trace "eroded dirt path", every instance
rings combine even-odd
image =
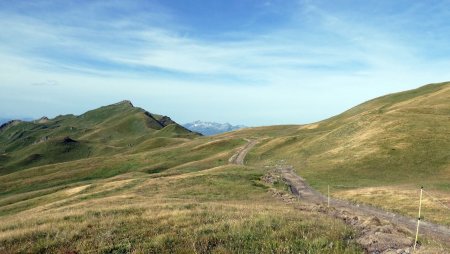
[[[392,223],[405,227],[414,233],[417,225],[417,219],[411,218],[394,213],[385,211],[375,207],[360,204],[356,205],[344,200],[330,198],[330,206],[338,208],[350,209],[359,213],[371,215],[391,222]],[[294,195],[299,196],[302,200],[325,204],[328,198],[313,189],[308,185],[304,179],[296,174],[291,166],[287,166],[282,168],[281,169],[281,174],[289,185]],[[450,243],[450,228],[440,225],[425,221],[421,221],[420,226],[420,233],[427,236],[442,242],[446,242]]]
[[[327,207],[328,198],[318,192],[309,186],[305,180],[297,174],[292,166],[286,165],[279,165],[272,169],[272,173],[277,174],[288,184],[293,195],[300,200],[306,206],[299,209],[308,209],[318,211],[342,220],[357,230],[358,234],[356,241],[363,246],[368,253],[412,253],[412,247],[414,243],[413,235],[416,229],[417,221],[416,219],[385,211],[375,207],[370,206],[353,204],[347,201],[330,198],[330,207]],[[450,228],[421,220],[420,227],[420,235],[432,239],[445,245],[450,244]],[[230,158],[229,162],[233,164],[243,165],[245,157],[250,150],[257,144],[257,140],[246,140],[249,142],[245,146]],[[420,247],[420,253],[448,253],[444,248],[436,248],[428,249]],[[283,200],[291,200],[283,198]]]
[[[257,140],[250,140],[246,139],[246,140],[248,143],[230,158],[229,161],[230,164],[244,165],[244,160],[247,154],[258,142]]]

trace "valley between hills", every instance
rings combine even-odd
[[[51,119],[44,118],[34,121],[11,121],[0,126],[0,253],[412,253],[415,230],[403,219],[394,220],[363,210],[380,211],[413,221],[417,217],[420,187],[425,190],[422,207],[423,229],[420,234],[416,253],[449,253],[450,200],[450,83],[427,84],[417,89],[376,98],[331,118],[312,124],[248,128],[207,137],[188,130],[166,116],[150,113],[126,101],[99,108],[80,115],[64,115]],[[433,233],[426,226],[435,225],[439,230]],[[329,191],[331,199],[329,208],[325,197]]]

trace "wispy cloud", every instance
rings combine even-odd
[[[246,38],[217,42],[205,41],[185,36],[180,32],[141,22],[127,16],[125,20],[106,17],[102,20],[96,20],[92,23],[84,22],[84,28],[67,24],[62,26],[53,24],[52,20],[43,22],[36,18],[11,15],[4,18],[1,25],[7,28],[2,39],[7,50],[28,59],[36,60],[30,64],[50,67],[54,66],[81,71],[87,68],[89,73],[97,72],[101,75],[110,72],[142,72],[149,71],[153,75],[158,72],[179,73],[184,79],[187,75],[203,77],[207,75],[212,79],[216,74],[219,79],[225,77],[239,77],[248,82],[253,79],[262,80],[267,74],[266,69],[297,70],[303,68],[308,70],[315,69],[334,71],[341,69],[347,70],[352,67],[360,68],[365,65],[358,59],[353,59],[345,52],[335,52],[333,46],[314,46],[301,38],[307,34],[299,33],[292,28],[273,32],[267,34],[263,33],[252,38]],[[95,13],[97,6],[87,8]]]
[[[357,13],[318,1],[301,1],[295,5],[295,10],[281,8],[279,1],[267,1],[256,8],[260,13],[252,16],[270,15],[287,16],[277,27],[265,26],[239,31],[217,31],[214,36],[197,36],[212,32],[181,22],[180,15],[162,2],[94,1],[80,2],[70,1],[65,5],[57,6],[51,1],[42,1],[37,4],[33,1],[4,7],[0,11],[0,68],[0,81],[9,94],[3,92],[0,97],[2,109],[18,110],[5,106],[34,100],[42,106],[39,110],[48,110],[45,105],[68,104],[68,100],[61,100],[59,96],[70,91],[72,103],[63,108],[80,111],[95,105],[78,106],[86,94],[100,103],[107,103],[125,96],[141,102],[142,106],[172,115],[181,121],[197,119],[240,122],[248,125],[314,121],[336,113],[368,98],[388,92],[397,91],[428,82],[449,79],[447,58],[435,57],[423,47],[431,42],[412,43],[411,39],[418,32],[405,23],[417,11],[413,5],[403,12],[390,14],[379,18],[371,18],[368,12]],[[170,104],[162,97],[181,98]],[[199,112],[194,117],[184,111],[188,105],[191,112]],[[47,99],[36,99],[38,93],[46,93]],[[243,116],[237,116],[233,110],[238,110]],[[10,94],[17,94],[17,99],[11,99]],[[440,13],[440,17],[448,17],[446,13]]]

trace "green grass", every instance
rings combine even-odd
[[[296,210],[294,206],[286,204],[271,197],[269,188],[287,189],[281,181],[270,187],[259,179],[275,164],[289,163],[315,188],[323,192],[331,184],[333,196],[374,205],[414,217],[416,211],[414,202],[418,187],[422,185],[442,202],[449,202],[450,183],[450,127],[448,123],[450,94],[450,84],[431,84],[419,89],[377,98],[332,118],[313,124],[250,128],[211,137],[197,137],[162,116],[148,114],[125,103],[103,107],[80,116],[61,116],[44,123],[22,123],[1,131],[0,184],[0,252],[59,253],[63,252],[134,253],[360,253],[362,249],[351,240],[355,233],[341,222],[316,213]],[[247,166],[228,166],[228,158],[245,143],[243,138],[260,139],[259,143],[251,150],[246,159]],[[427,219],[444,224],[450,223],[447,214],[428,198],[423,211]],[[69,149],[57,141],[68,135],[80,143]],[[49,133],[52,137],[49,142],[33,143]],[[32,154],[42,154],[28,159],[32,162],[22,161]]]
[[[449,115],[450,101],[450,83],[430,85],[414,90],[382,97],[370,101],[332,118],[314,124],[303,126],[288,126],[284,128],[251,129],[243,130],[237,133],[243,136],[259,136],[262,140],[248,156],[248,161],[251,165],[258,166],[272,165],[283,160],[295,167],[298,173],[302,176],[315,188],[325,194],[328,185],[335,186],[346,186],[352,190],[354,197],[347,195],[349,199],[377,205],[389,210],[397,209],[394,202],[396,198],[392,196],[384,196],[376,202],[366,198],[356,197],[358,188],[363,192],[365,187],[384,187],[388,189],[401,186],[408,191],[416,190],[422,186],[429,190],[439,193],[444,197],[449,194],[448,182],[450,182],[450,135]],[[442,208],[440,212],[431,212],[428,217],[436,222],[448,224],[448,220],[437,213],[443,213]],[[401,213],[410,215],[416,213],[405,206]],[[440,201],[448,203],[450,200],[444,198]],[[384,199],[386,205],[381,204]]]
[[[128,101],[92,110],[79,116],[70,115],[57,117],[43,122],[24,122],[9,126],[0,130],[0,175],[28,168],[56,163],[101,156],[108,156],[125,153],[136,153],[169,145],[180,144],[198,136],[198,135],[187,130],[167,117],[151,114],[139,108],[133,107]],[[66,136],[78,142],[68,143],[63,141]]]
[[[358,253],[362,250],[351,240],[355,233],[341,222],[319,214],[295,210],[293,207],[273,199],[267,191],[268,186],[259,182],[260,176],[265,172],[256,168],[237,166],[222,166],[203,171],[156,178],[147,178],[142,175],[132,177],[128,180],[116,179],[106,179],[76,193],[68,194],[68,189],[57,191],[52,194],[41,196],[48,202],[15,214],[0,216],[0,251],[15,252],[51,253],[77,251],[82,253],[92,251],[99,253],[284,253]]]
[[[296,211],[294,207],[273,199],[268,191],[270,187],[260,181],[260,177],[265,173],[265,169],[228,165],[228,158],[247,142],[240,138],[206,137],[190,139],[178,135],[184,130],[171,124],[151,133],[152,137],[138,142],[130,137],[127,142],[136,144],[125,149],[123,153],[117,153],[121,148],[112,148],[103,155],[99,154],[102,150],[94,140],[106,138],[101,134],[89,134],[89,146],[95,146],[97,153],[90,157],[37,166],[19,167],[0,176],[0,252],[59,253],[63,252],[130,253],[283,253],[289,252],[320,253],[359,253],[361,249],[352,239],[355,233],[341,222],[318,214],[302,211]],[[85,121],[100,124],[107,118],[102,109],[98,112],[88,112]],[[57,121],[75,121],[75,116],[59,117]],[[108,129],[112,136],[121,134]],[[134,132],[140,128],[132,125]],[[50,156],[58,156],[57,151]],[[119,143],[109,142],[115,146]]]
[[[203,138],[180,145],[171,146],[146,152],[108,157],[97,157],[56,164],[53,164],[26,169],[5,175],[0,177],[0,197],[5,195],[16,194],[59,186],[68,185],[83,182],[91,182],[98,179],[102,179],[130,172],[145,172],[153,177],[157,177],[165,175],[174,175],[187,172],[192,172],[201,170],[220,165],[226,164],[228,159],[232,154],[234,149],[245,143],[242,139],[234,139],[223,141],[218,141],[210,142],[211,140],[207,138]]]

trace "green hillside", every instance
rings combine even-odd
[[[418,192],[420,186],[444,204],[450,204],[450,83],[428,85],[414,90],[385,96],[366,102],[332,118],[314,124],[248,128],[220,135],[204,137],[188,131],[165,116],[151,114],[124,102],[100,108],[78,116],[69,115],[32,122],[12,122],[0,129],[0,139],[2,154],[0,158],[0,253],[286,253],[361,253],[363,248],[354,241],[358,232],[343,221],[316,211],[306,209],[300,201],[289,199],[289,189],[281,180],[271,183],[263,180],[265,175],[278,164],[290,164],[315,188],[324,193],[330,184],[332,196],[367,203],[404,214],[416,216]],[[423,215],[429,220],[450,226],[449,213],[428,196],[424,200]],[[260,141],[246,156],[246,165],[229,165],[228,159],[243,147],[249,139]]]
[[[151,114],[140,108],[134,107],[128,100],[119,103],[99,108],[85,113],[79,116],[69,115],[59,116],[53,119],[43,118],[39,120],[30,122],[16,121],[5,124],[0,127],[0,174],[5,174],[16,170],[30,167],[91,157],[111,155],[132,151],[144,143],[156,138],[176,138],[177,143],[182,138],[192,138],[199,135],[186,129],[166,116]],[[159,147],[155,142],[153,147]],[[166,144],[162,141],[161,145]]]
[[[111,156],[100,156],[22,169],[0,176],[0,253],[248,253],[323,253],[324,248],[328,253],[361,253],[361,247],[352,240],[356,232],[341,221],[314,212],[297,210],[294,206],[276,199],[272,195],[273,186],[261,181],[266,169],[243,166],[228,165],[228,159],[247,142],[241,138],[199,137],[194,139],[168,138],[166,134],[183,130],[169,125],[153,133],[164,132],[164,137],[160,136],[148,139],[122,153]],[[280,191],[287,195],[286,186],[279,184]]]
[[[258,136],[265,140],[249,155],[249,163],[262,166],[284,160],[296,167],[298,173],[304,177],[317,189],[326,192],[327,185],[332,185],[332,190],[337,197],[341,196],[354,200],[379,205],[387,209],[398,211],[412,215],[416,213],[416,204],[418,196],[418,189],[423,186],[437,196],[442,197],[441,201],[449,205],[450,180],[450,83],[429,84],[414,90],[388,95],[366,102],[332,118],[309,125],[268,127],[238,131],[241,136]],[[449,216],[443,216],[449,212],[444,209],[436,214],[432,211],[428,218],[450,224]],[[430,199],[429,204],[434,210],[438,204],[433,204]],[[404,195],[396,197],[400,190],[405,191]]]
[[[309,125],[295,126],[264,127],[257,129],[242,130],[236,133],[243,136],[256,135],[266,139],[253,153],[254,162],[264,158],[285,159],[300,166],[302,175],[310,176],[312,181],[325,183],[327,179],[332,179],[341,183],[354,184],[353,179],[349,179],[348,175],[358,176],[358,184],[364,184],[408,182],[412,179],[422,179],[426,180],[439,179],[442,175],[446,176],[450,165],[450,153],[447,152],[450,147],[450,126],[449,122],[450,110],[450,83],[428,85],[414,90],[385,96],[367,102],[329,119]],[[443,189],[449,188],[444,185],[438,185]]]

